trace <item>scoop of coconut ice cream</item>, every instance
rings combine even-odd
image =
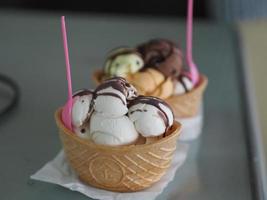
[[[128,111],[127,104],[127,100],[135,98],[137,96],[136,91],[137,90],[124,79],[120,77],[114,77],[116,78],[109,79],[104,82],[96,88],[95,92],[94,101],[94,110],[101,114],[105,116],[112,117],[117,117],[125,115]]]
[[[73,102],[71,114],[72,126],[74,132],[80,137],[85,138],[89,138],[89,131],[88,124],[88,120],[90,116],[90,107],[92,100],[93,95],[93,91],[85,89],[81,90],[79,90],[73,94]],[[65,108],[67,106],[66,104]]]
[[[165,133],[169,128],[173,125],[174,119],[173,113],[170,107],[162,100],[158,98],[154,97],[143,96],[139,96],[130,103],[129,108],[128,115],[130,119],[134,124],[136,129],[142,136],[147,137],[158,136]]]
[[[90,137],[95,143],[105,145],[113,146],[130,144],[136,141],[138,137],[138,134],[133,124],[129,119],[127,116],[123,116],[115,118],[106,117],[100,113],[94,112],[91,117],[90,122]]]
[[[90,90],[80,90],[75,93],[74,93],[73,97],[72,116],[72,124],[74,127],[78,127],[82,126],[87,119],[88,119],[90,111],[90,107],[93,96],[93,92]]]

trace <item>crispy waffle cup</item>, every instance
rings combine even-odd
[[[187,93],[180,95],[173,95],[170,97],[164,100],[171,106],[173,111],[176,118],[186,118],[196,116],[199,111],[201,103],[202,103],[203,95],[208,83],[208,80],[206,76],[201,74],[199,84],[192,90]],[[92,77],[95,82],[97,85],[101,83],[105,78],[105,76],[102,70],[97,70],[93,73]]]
[[[60,138],[68,161],[72,168],[83,182],[95,187],[107,190],[119,192],[132,192],[142,190],[149,187],[156,182],[164,175],[171,164],[172,158],[176,148],[177,140],[181,130],[181,125],[177,122],[175,122],[171,129],[167,132],[166,136],[149,144],[133,145],[128,145],[116,147],[107,146],[95,144],[89,140],[81,139],[65,127],[61,120],[61,113],[62,109],[58,109],[55,114],[56,123],[59,129]]]

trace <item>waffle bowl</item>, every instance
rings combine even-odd
[[[199,84],[192,90],[187,93],[180,95],[173,95],[170,97],[164,100],[171,106],[173,111],[176,118],[186,118],[196,116],[199,111],[201,103],[202,103],[203,94],[207,86],[208,82],[208,78],[204,75],[201,74]],[[93,73],[92,77],[95,82],[97,85],[101,83],[106,78],[102,70],[97,70]]]
[[[107,190],[121,192],[132,192],[142,190],[149,187],[156,182],[164,175],[171,164],[172,158],[176,148],[177,140],[181,130],[181,125],[177,122],[175,122],[171,129],[167,133],[165,137],[148,144],[122,146],[118,147],[113,147],[96,144],[88,140],[81,139],[65,127],[61,120],[61,113],[62,109],[61,108],[56,111],[55,116],[56,123],[59,129],[59,133],[63,148],[70,165],[79,177],[80,180],[92,186]]]

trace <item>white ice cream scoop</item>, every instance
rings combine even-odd
[[[137,96],[136,91],[137,90],[124,79],[119,77],[114,77],[116,78],[109,79],[107,80],[96,88],[95,92],[94,101],[94,110],[103,115],[107,117],[119,117],[125,115],[128,111],[127,104],[127,100],[135,98]]]
[[[98,144],[113,146],[130,144],[136,141],[138,137],[138,134],[133,124],[129,119],[127,116],[123,116],[115,118],[113,118],[107,117],[99,113],[95,112],[91,115],[90,122],[90,136],[91,140]]]
[[[173,125],[174,119],[173,113],[171,109],[164,101],[160,99],[155,97],[151,97],[139,96],[130,103],[129,108],[128,115],[130,119],[134,124],[136,129],[142,136],[147,137],[158,136],[165,133],[169,128]]]
[[[73,98],[72,117],[72,124],[74,132],[78,134],[78,136],[82,136],[86,135],[86,132],[90,132],[89,131],[85,124],[88,119],[90,115],[90,107],[93,96],[93,92],[89,90],[80,90],[75,93],[74,92]]]
[[[175,84],[174,93],[177,94],[183,94],[192,90],[194,86],[192,81],[186,76],[181,75],[181,77],[180,75],[176,83]]]

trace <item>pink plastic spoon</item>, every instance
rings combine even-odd
[[[62,16],[61,19],[61,26],[63,41],[65,58],[66,66],[66,70],[68,86],[68,100],[66,104],[63,109],[62,114],[62,120],[65,125],[68,129],[72,130],[72,116],[71,118],[72,110],[72,86],[71,75],[69,58],[68,45],[67,41],[67,37],[65,21],[65,16]]]
[[[199,73],[196,65],[193,60],[192,51],[192,41],[193,23],[193,0],[188,0],[187,16],[186,35],[186,61],[189,68],[189,75],[192,80],[194,86],[198,83],[199,79]]]

